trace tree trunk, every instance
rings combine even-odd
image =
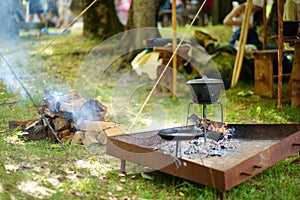
[[[150,0],[144,1],[134,0],[132,1],[133,9],[133,28],[150,27],[156,27],[157,18],[157,14],[160,4],[161,0]]]
[[[84,26],[83,33],[84,31],[84,36],[91,37],[96,37],[104,40],[118,33],[123,32],[124,28],[119,19],[116,12],[114,2],[113,0],[98,0],[83,16],[84,22]],[[92,0],[82,0],[83,2],[84,7],[86,7],[91,3],[94,1]]]
[[[157,21],[159,9],[161,5],[162,1],[163,0],[150,0],[144,1],[136,0],[132,0],[132,3],[129,11],[127,24],[126,26],[126,30],[138,29],[132,35],[126,34],[124,34],[123,41],[126,41],[131,43],[131,45],[132,49],[136,49],[136,48],[141,46],[141,42],[147,39],[151,38],[160,37],[159,30],[158,32],[157,25]],[[127,45],[123,43],[124,46],[130,46],[128,45]]]
[[[16,1],[17,0],[12,0],[8,1],[0,1],[0,9],[1,7],[0,16],[1,21],[0,30],[0,40],[5,39],[3,40],[12,39],[17,39],[19,35],[19,28],[15,18],[16,12],[16,5],[18,5]]]
[[[158,16],[159,9],[163,1],[161,0],[150,0],[144,1],[136,0],[132,0],[132,3],[129,12],[128,17],[128,21],[126,27],[127,30],[136,28],[149,27],[156,27],[156,24]]]

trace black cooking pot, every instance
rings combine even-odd
[[[296,36],[298,32],[299,25],[299,21],[283,21],[283,36]],[[278,33],[278,21],[275,21],[274,24],[274,30],[277,35]]]
[[[190,86],[191,95],[192,93],[192,98],[193,102],[198,104],[201,103],[212,103],[217,102],[221,89],[223,85],[223,81],[219,79],[204,78],[202,79],[196,79],[190,80],[186,83]]]

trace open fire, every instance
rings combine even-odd
[[[233,127],[229,128],[227,127],[226,123],[206,120],[206,125],[204,125],[204,119],[193,113],[188,119],[193,121],[196,125],[192,126],[181,128],[173,128],[159,131],[159,135],[164,139],[169,140],[175,140],[168,142],[164,142],[154,147],[156,150],[160,150],[166,153],[173,154],[174,152],[176,157],[188,156],[189,158],[196,157],[201,158],[211,156],[222,156],[226,154],[226,151],[232,151],[238,147],[238,142],[232,139],[235,130]],[[206,135],[207,139],[203,137]]]

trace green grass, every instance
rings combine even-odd
[[[0,87],[0,199],[36,199],[40,198],[49,199],[217,199],[218,191],[214,189],[132,164],[128,164],[129,173],[125,176],[119,173],[119,160],[105,154],[105,145],[95,154],[81,146],[64,144],[68,150],[68,156],[59,145],[46,140],[24,142],[16,138],[20,131],[8,131],[8,124],[9,120],[20,120],[35,119],[39,117],[31,102],[26,98],[12,92],[2,83]],[[41,54],[35,55],[52,37],[38,37],[36,32],[23,33],[16,54],[20,53],[23,47],[29,55],[26,59],[26,67],[23,59],[12,62],[25,69],[32,76],[31,81],[25,81],[37,103],[43,96],[43,89],[67,89],[72,86],[77,79],[77,73],[89,52],[100,43],[100,41],[83,38],[79,31],[74,30],[70,35],[60,37],[46,50]],[[226,105],[225,122],[230,123],[272,123],[300,123],[300,109],[291,108],[289,104],[284,102],[282,112],[277,111],[277,98],[266,98],[253,94],[253,85],[241,83],[236,87],[226,91]],[[300,165],[293,165],[289,163],[300,155],[296,154],[276,164],[269,169],[245,182],[227,191],[225,195],[226,199],[295,199],[300,195],[299,184]],[[109,110],[107,119],[119,119],[126,123],[130,123],[126,117],[134,117],[152,87],[141,87],[130,94],[133,101],[131,105],[120,108],[121,112],[115,117],[112,111],[112,102],[118,95],[114,94],[115,82],[108,82],[104,84],[99,84],[90,91],[94,96],[108,106]],[[142,128],[148,125],[147,117],[156,115],[154,111],[163,111],[172,125],[185,123],[185,113],[190,99],[187,91],[183,90],[184,97],[173,100],[169,97],[163,98],[152,97],[138,121],[137,125]],[[216,34],[215,38],[228,38],[221,34],[222,26],[218,26],[205,29],[212,34]],[[89,88],[91,83],[87,82],[84,88]],[[193,111],[197,112],[198,108],[193,106]],[[140,172],[150,171],[145,174]],[[111,77],[106,77],[108,81]]]

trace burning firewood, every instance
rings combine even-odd
[[[107,107],[100,103],[99,101],[95,100],[88,100],[82,105],[79,112],[80,112],[80,115],[83,119],[93,121],[103,121],[107,110]]]
[[[58,137],[59,135],[59,139],[60,137],[61,139],[66,137],[70,135],[71,133],[72,132],[68,129],[64,130],[60,132],[59,131]]]
[[[67,143],[71,143],[71,142],[73,138],[73,134],[70,134],[61,139],[62,142]]]
[[[234,129],[230,129],[228,128],[226,123],[213,121],[208,119],[206,121],[205,130],[211,133],[218,133],[219,135],[218,139],[217,140],[219,141],[225,138],[230,139],[232,136],[233,131],[234,133]],[[195,114],[192,114],[188,119],[194,122],[196,127],[200,130],[204,131],[204,119]]]
[[[46,90],[45,92],[46,98],[43,99],[42,103],[39,105],[43,106],[48,109],[55,114],[59,112],[66,112],[74,114],[78,113],[80,108],[86,101],[86,99],[81,96],[77,91],[73,91],[66,94],[62,94],[53,92]]]
[[[107,139],[108,141],[107,136],[107,135],[105,131],[101,131],[96,137],[96,138],[100,143],[105,145],[106,143],[107,145]]]
[[[118,135],[125,134],[125,131],[118,126],[113,126],[115,127],[108,128],[104,130],[106,135],[109,137]]]
[[[83,144],[87,147],[95,144],[99,145],[106,144],[108,135],[115,135],[122,134],[125,132],[117,127],[115,122],[105,121],[105,115],[108,108],[98,101],[96,100],[87,100],[80,95],[76,90],[65,94],[61,94],[49,91],[45,91],[46,98],[39,102],[39,107],[45,119],[42,118],[34,121],[15,122],[15,124],[10,121],[10,128],[15,127],[22,126],[22,130],[27,132],[20,137],[28,140],[35,139],[49,138],[53,142],[57,141],[55,137],[51,132],[51,130],[44,121],[46,118],[54,130],[57,136],[62,142],[66,142],[74,144]]]
[[[82,141],[82,142],[87,148],[92,146],[93,145],[101,145],[101,144],[97,139],[97,135],[98,137],[99,132],[85,132],[85,135],[83,140]]]
[[[35,140],[44,138],[48,136],[48,133],[46,125],[44,124],[42,119],[38,119],[40,120],[36,120],[29,124],[26,124],[28,125],[21,130],[26,132],[27,133],[20,136],[19,137],[19,138],[27,140]]]
[[[85,135],[83,131],[76,131],[74,135],[73,134],[73,138],[71,142],[73,144],[82,144],[82,140],[84,139],[84,135]]]
[[[53,125],[55,130],[57,131],[69,129],[71,125],[71,123],[63,117],[57,117],[53,119]]]
[[[77,130],[88,131],[97,131],[101,130],[106,129],[108,128],[116,125],[116,123],[109,121],[96,121],[82,120],[78,120],[76,124],[76,126]]]
[[[20,139],[31,140],[37,140],[47,138],[49,133],[47,132],[49,131],[44,130],[42,131],[41,131],[37,134],[24,134],[19,136]]]
[[[9,130],[13,130],[17,129],[23,131],[31,124],[39,120],[40,119],[36,119],[32,120],[18,121],[9,121]]]

